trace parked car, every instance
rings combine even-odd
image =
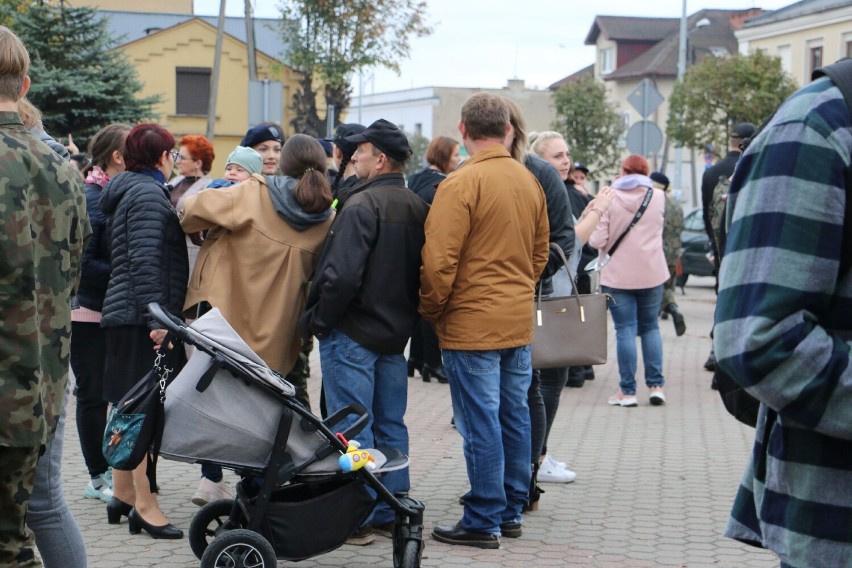
[[[702,208],[696,208],[688,213],[684,218],[683,230],[681,234],[682,249],[680,260],[682,271],[677,281],[677,286],[683,286],[690,275],[703,276],[713,276],[715,272],[715,267],[712,261],[712,257],[710,240],[705,231]]]

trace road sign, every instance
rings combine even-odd
[[[665,100],[650,79],[645,78],[633,91],[627,98],[628,102],[632,105],[643,118],[647,118]]]
[[[646,157],[650,154],[655,154],[661,149],[663,141],[663,135],[661,130],[657,124],[649,121],[640,121],[633,124],[628,130],[626,140],[629,151]]]

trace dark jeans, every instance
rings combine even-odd
[[[70,362],[76,381],[74,393],[77,398],[76,423],[83,457],[90,476],[94,477],[107,471],[108,465],[102,454],[102,444],[107,421],[107,412],[108,404],[103,397],[103,382],[106,347],[104,331],[98,323],[72,322],[72,329]]]
[[[551,428],[557,412],[561,395],[568,378],[568,368],[534,369],[530,387],[528,391],[528,403],[530,410],[531,428],[532,434],[531,463],[538,463],[540,457],[547,453],[547,442]]]

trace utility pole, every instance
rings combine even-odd
[[[248,53],[249,79],[251,81],[257,81],[257,71],[255,45],[253,29],[254,29],[252,15],[251,4],[251,0],[245,0],[246,41]]]
[[[221,63],[221,54],[223,41],[225,16],[226,0],[220,0],[220,9],[218,18],[215,51],[213,68],[210,83],[210,91],[208,107],[208,118],[206,136],[212,143],[215,134],[215,128],[218,88]]]
[[[682,82],[686,67],[687,21],[687,0],[683,0],[682,5],[682,14],[680,22],[678,63],[677,72],[677,83]],[[675,162],[674,181],[673,185],[676,192],[680,193],[682,190],[682,145],[677,143],[675,149]]]

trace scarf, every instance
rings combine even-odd
[[[99,186],[104,187],[111,177],[103,170],[98,166],[93,166],[93,167],[87,176],[85,180],[85,184],[94,184]]]

